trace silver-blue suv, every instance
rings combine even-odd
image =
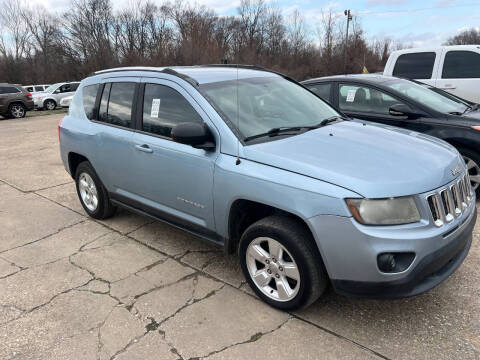
[[[360,296],[392,298],[416,295],[437,285],[457,269],[469,252],[476,217],[475,196],[471,189],[466,166],[456,149],[441,140],[424,135],[377,124],[349,120],[307,89],[283,75],[253,67],[199,66],[193,67],[155,68],[133,67],[100,71],[83,80],[74,97],[68,113],[59,126],[61,155],[66,169],[76,181],[78,196],[86,212],[93,218],[102,219],[113,215],[117,205],[164,221],[188,231],[231,252],[238,252],[243,272],[252,289],[267,303],[280,309],[293,309],[307,306],[321,296],[330,282],[338,293]]]

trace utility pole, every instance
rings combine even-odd
[[[349,22],[353,19],[351,14],[350,10],[345,10],[344,13],[345,16],[347,16],[347,25],[345,41],[344,48],[344,74],[346,74],[347,60],[347,54],[348,38],[349,26]]]

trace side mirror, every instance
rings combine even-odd
[[[394,104],[390,106],[389,110],[389,114],[393,116],[406,116],[413,119],[414,119],[419,117],[423,115],[413,110],[408,106],[404,104],[398,103],[399,104]]]
[[[60,89],[56,89],[54,92],[54,94],[56,94],[60,93]]]
[[[197,123],[180,123],[173,128],[171,132],[172,139],[176,142],[188,145],[190,145],[195,148],[202,149],[209,151],[215,149],[215,144],[212,139],[212,135],[206,125]]]

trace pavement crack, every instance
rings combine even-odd
[[[58,187],[69,184],[74,184],[73,181],[69,181],[69,182],[59,184],[47,187],[32,190],[24,191],[27,193],[36,193],[36,192],[50,189]],[[39,195],[41,196],[40,194],[36,194]]]
[[[195,272],[190,274],[186,275],[179,279],[173,282],[156,286],[146,291],[141,293],[134,296],[134,301],[133,306],[137,299],[150,293],[154,291],[159,290],[163,288],[171,286],[190,279],[192,278],[196,278],[198,276],[198,272]]]
[[[68,225],[60,228],[54,232],[44,236],[40,238],[15,247],[0,251],[0,254],[2,254],[9,251],[27,246],[38,242],[44,240],[61,232],[68,229],[80,224],[81,224],[87,221],[86,219],[83,219]]]
[[[145,223],[140,225],[134,229],[129,231],[125,233],[125,235],[129,235],[142,228],[148,225],[152,224],[156,222],[156,220],[153,220],[149,221]]]
[[[273,329],[268,331],[262,332],[258,332],[254,334],[248,339],[244,341],[242,341],[226,346],[219,350],[213,351],[204,356],[191,358],[188,360],[194,360],[205,359],[211,356],[222,352],[228,349],[236,346],[254,342],[259,340],[264,336],[272,333],[278,330],[294,317],[290,316],[287,319]]]
[[[340,339],[342,339],[355,345],[376,356],[386,360],[392,360],[386,356],[355,341],[335,332],[329,329],[302,318],[295,314],[291,313],[289,314],[294,318],[298,320],[309,324]]]
[[[4,323],[4,325],[12,322],[24,317],[25,316],[48,305],[53,302],[56,298],[60,296],[71,292],[76,290],[77,287],[73,287],[75,288],[70,288],[60,292],[51,297],[49,300],[41,304],[37,305],[32,308],[24,310],[22,314],[19,316]],[[90,280],[85,283],[80,285],[78,287],[86,285]]]

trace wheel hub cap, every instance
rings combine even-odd
[[[260,237],[253,240],[247,248],[246,257],[246,263],[251,278],[259,290],[268,297],[277,301],[285,302],[294,298],[297,294],[300,287],[300,276],[297,264],[292,256],[284,246],[274,239],[266,237]]]
[[[79,190],[82,201],[87,208],[91,211],[95,211],[98,205],[98,195],[96,187],[94,182],[90,175],[86,173],[82,173],[79,178]]]

